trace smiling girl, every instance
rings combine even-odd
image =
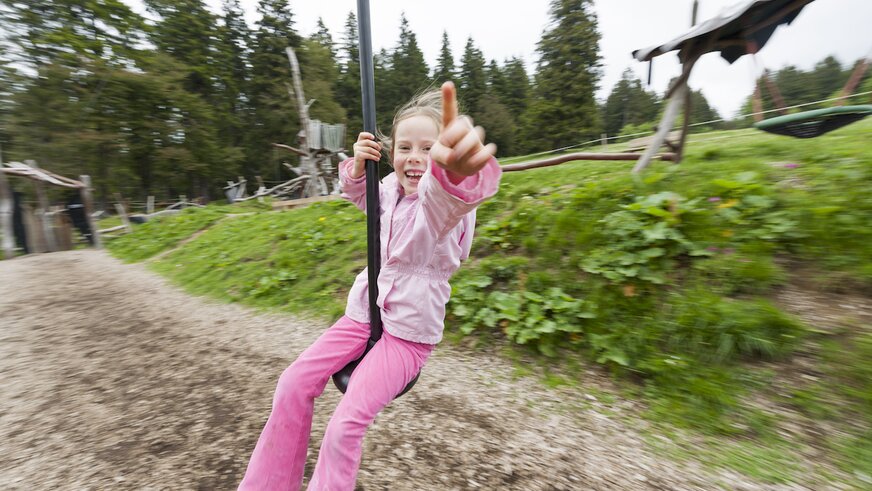
[[[424,93],[403,106],[394,117],[391,137],[385,141],[394,171],[383,179],[380,187],[381,247],[382,268],[378,277],[378,301],[384,328],[383,335],[353,372],[347,389],[328,424],[309,488],[313,490],[353,490],[360,463],[364,434],[379,412],[416,376],[442,337],[445,306],[450,296],[449,278],[469,254],[475,226],[475,208],[497,191],[502,171],[494,157],[495,145],[483,145],[484,130],[473,126],[469,117],[458,117],[454,84],[446,81],[441,90]],[[319,337],[280,377],[274,398],[272,412],[257,443],[240,489],[299,489],[302,482],[315,399],[322,393],[331,375],[363,354],[369,335],[368,271],[364,269],[356,278],[348,297],[345,315]],[[364,161],[380,159],[382,146],[372,134],[363,132],[354,145],[354,156],[339,165],[343,196],[366,213]]]

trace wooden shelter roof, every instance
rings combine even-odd
[[[51,172],[44,169],[37,168],[27,164],[18,162],[8,162],[0,166],[0,171],[9,176],[14,176],[23,177],[57,186],[76,189],[86,187],[81,181],[68,178]]]

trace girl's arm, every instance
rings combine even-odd
[[[344,161],[339,165],[339,176],[342,193],[342,197],[352,202],[362,211],[366,212],[366,200],[365,161],[370,160],[379,161],[381,156],[380,152],[381,147],[372,134],[367,132],[361,132],[353,148],[355,156]]]
[[[366,212],[366,184],[365,173],[356,178],[351,177],[354,166],[354,158],[349,158],[338,165],[341,193],[341,197],[355,204],[361,211]]]
[[[502,171],[493,155],[496,149],[493,144],[483,145],[484,131],[481,127],[473,127],[468,117],[457,117],[456,91],[452,82],[445,82],[442,87],[443,128],[430,153],[431,159],[430,170],[422,179],[418,190],[422,203],[421,209],[434,232],[440,237],[447,233],[468,213],[482,202],[496,193]]]
[[[497,192],[502,172],[501,168],[495,158],[491,156],[480,170],[473,175],[459,179],[452,179],[449,172],[432,161],[430,165],[430,170],[422,179],[418,187],[419,198],[421,202],[420,213],[424,214],[426,221],[437,237],[442,237],[450,231],[470,212],[474,210],[477,206]]]

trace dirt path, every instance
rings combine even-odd
[[[280,373],[327,325],[325,320],[261,314],[233,305],[217,304],[182,293],[139,265],[124,265],[102,252],[74,251],[0,261],[0,489],[235,489],[269,410],[272,391]],[[512,366],[501,358],[443,345],[436,351],[415,389],[389,406],[379,417],[367,436],[358,485],[367,490],[505,489],[680,490],[781,490],[806,488],[756,485],[727,472],[716,476],[691,465],[677,465],[648,452],[633,426],[642,424],[626,401],[606,405],[583,388],[546,389],[536,379],[512,379]],[[311,471],[326,421],[340,394],[331,386],[317,402],[307,473]],[[591,385],[608,385],[591,373]]]

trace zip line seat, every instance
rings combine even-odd
[[[754,128],[772,133],[799,138],[813,138],[860,120],[872,114],[872,105],[854,105],[850,106],[839,106],[784,115],[760,121],[754,124]]]

